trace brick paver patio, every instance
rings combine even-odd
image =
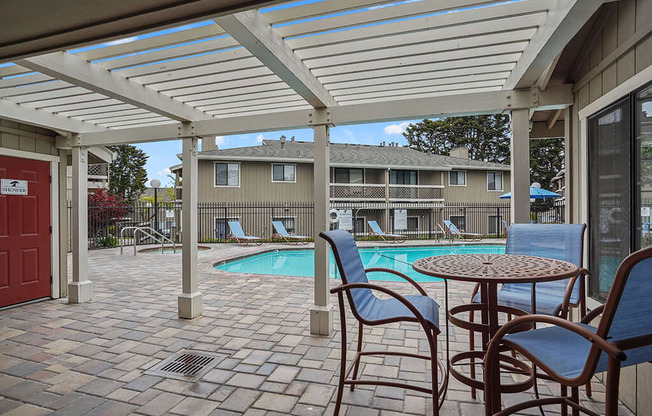
[[[0,311],[0,414],[15,415],[59,414],[64,415],[117,415],[132,414],[155,415],[313,415],[332,414],[339,363],[340,338],[338,329],[329,337],[310,336],[308,310],[312,302],[312,279],[231,274],[215,270],[211,265],[225,258],[268,249],[269,245],[258,248],[215,245],[212,250],[200,252],[200,290],[204,295],[204,315],[194,320],[177,319],[177,296],[180,291],[181,256],[172,254],[119,255],[116,249],[90,252],[89,257],[90,278],[95,286],[93,302],[74,306],[63,300],[46,301]],[[360,386],[355,392],[345,391],[343,414],[358,416],[373,415],[424,415],[433,412],[426,395],[400,389]],[[212,352],[220,357],[218,365],[195,383],[142,374],[148,369],[181,349]],[[427,345],[417,325],[399,324],[366,329],[365,342],[375,348],[385,345],[412,351],[427,352]],[[417,360],[394,357],[374,358],[365,360],[363,374],[369,377],[399,377],[404,380],[427,383],[429,376],[425,364]],[[442,415],[482,415],[484,409],[482,401],[471,399],[468,388],[452,380]],[[468,298],[472,285],[451,284],[451,305],[460,303]],[[443,282],[424,283],[425,290],[443,306],[444,293]],[[604,387],[595,381],[593,399],[582,399],[601,413]],[[458,352],[467,346],[466,334],[451,333],[451,349]],[[402,283],[383,283],[402,293],[416,293],[410,285]],[[514,404],[530,394],[504,395],[505,404]],[[349,351],[355,348],[354,320],[350,318]],[[542,382],[540,389],[543,395],[559,388]],[[622,414],[630,413],[622,406]]]

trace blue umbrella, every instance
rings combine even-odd
[[[530,186],[530,199],[537,199],[558,198],[563,196],[554,192],[543,189],[536,187]],[[511,192],[509,192],[498,197],[504,199],[511,199]]]

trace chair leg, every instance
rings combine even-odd
[[[571,400],[575,403],[579,404],[579,388],[575,387],[571,387]],[[580,416],[580,411],[577,409],[573,408],[572,411],[572,416]]]
[[[589,398],[593,397],[592,396],[592,392],[591,381],[590,381],[585,385],[586,395]]]
[[[607,369],[606,397],[605,400],[605,416],[616,416],[618,413],[618,399],[619,387],[620,367],[620,363],[612,357],[609,357]]]
[[[561,390],[560,395],[563,397],[567,397],[568,395],[568,390],[567,386],[563,385],[561,385],[560,390]],[[568,410],[567,404],[563,403],[561,405],[561,416],[567,416]]]
[[[469,350],[474,352],[475,346],[475,338],[474,331],[470,330],[469,333]],[[474,380],[476,375],[475,366],[475,359],[471,357],[470,362],[470,378]],[[472,323],[474,322],[474,311],[469,311],[469,322]],[[475,400],[477,395],[476,390],[473,386],[471,389],[471,397]]]
[[[363,325],[360,321],[359,324],[359,328],[358,337],[357,348],[356,350],[358,354],[361,352],[363,340]],[[358,372],[360,360],[359,359],[355,362],[352,376],[352,380],[356,380]],[[354,391],[355,387],[355,385],[351,385],[350,388],[351,391]]]
[[[346,371],[347,351],[346,326],[343,296],[341,292],[338,295],[338,300],[340,311],[341,333],[341,355],[340,372],[335,407],[333,415],[338,416],[341,407]]]
[[[433,416],[439,416],[439,393],[438,376],[437,353],[437,343],[436,338],[433,330],[426,330],[426,335],[428,339],[431,353],[431,364],[432,394]]]

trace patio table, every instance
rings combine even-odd
[[[532,314],[536,309],[535,283],[569,278],[578,274],[580,268],[569,262],[533,256],[508,254],[462,254],[427,257],[413,262],[413,269],[419,273],[444,279],[446,283],[446,299],[448,299],[447,280],[480,283],[481,303],[460,305],[450,309],[446,305],[447,321],[457,326],[483,334],[482,350],[465,351],[448,358],[448,371],[459,381],[475,389],[484,390],[484,381],[475,379],[475,364],[482,364],[488,342],[499,329],[499,312],[520,315],[528,313],[519,309],[498,305],[497,300],[498,285],[505,283],[532,283]],[[531,375],[527,380],[507,385],[502,385],[500,389],[493,389],[498,397],[500,393],[514,393],[529,389],[534,383],[534,372],[529,366],[514,357],[501,354],[499,359],[515,370]],[[465,321],[455,316],[460,313],[480,311],[481,323]],[[468,360],[471,365],[471,377],[467,376],[455,368]],[[499,385],[500,381],[499,374],[492,378],[492,385]]]

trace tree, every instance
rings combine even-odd
[[[449,117],[436,120],[425,119],[421,122],[409,125],[403,134],[408,142],[408,146],[421,151],[434,154],[449,155],[452,149],[458,147],[468,147],[470,159],[506,164],[510,163],[510,138],[509,117],[505,115],[488,115],[485,116]],[[562,169],[564,157],[564,144],[563,139],[536,139],[530,141],[530,150],[531,182],[539,182],[543,188],[550,188],[553,177]]]
[[[470,159],[499,163],[509,163],[510,134],[509,127],[509,116],[498,114],[494,115],[468,116],[464,117],[449,117],[436,120],[425,119],[421,122],[409,125],[403,135],[407,140],[408,146],[424,152],[443,155],[449,155],[451,150],[458,147],[468,147]]]
[[[127,211],[127,207],[123,198],[117,195],[112,195],[104,188],[92,190],[88,194],[88,230],[90,235],[97,236],[103,234],[105,238],[100,245],[112,246],[114,245],[109,237],[109,229],[125,216]]]
[[[173,187],[168,187],[159,189],[157,196],[158,204],[161,208],[174,206],[173,205],[176,200],[175,192]],[[156,202],[154,195],[148,196],[143,195],[139,198],[142,202],[147,203],[153,206]]]
[[[134,203],[146,189],[147,173],[145,169],[145,165],[149,156],[143,151],[131,145],[121,145],[119,146],[107,146],[110,150],[116,153],[116,158],[110,166],[110,193],[114,195],[119,195],[128,202]]]

